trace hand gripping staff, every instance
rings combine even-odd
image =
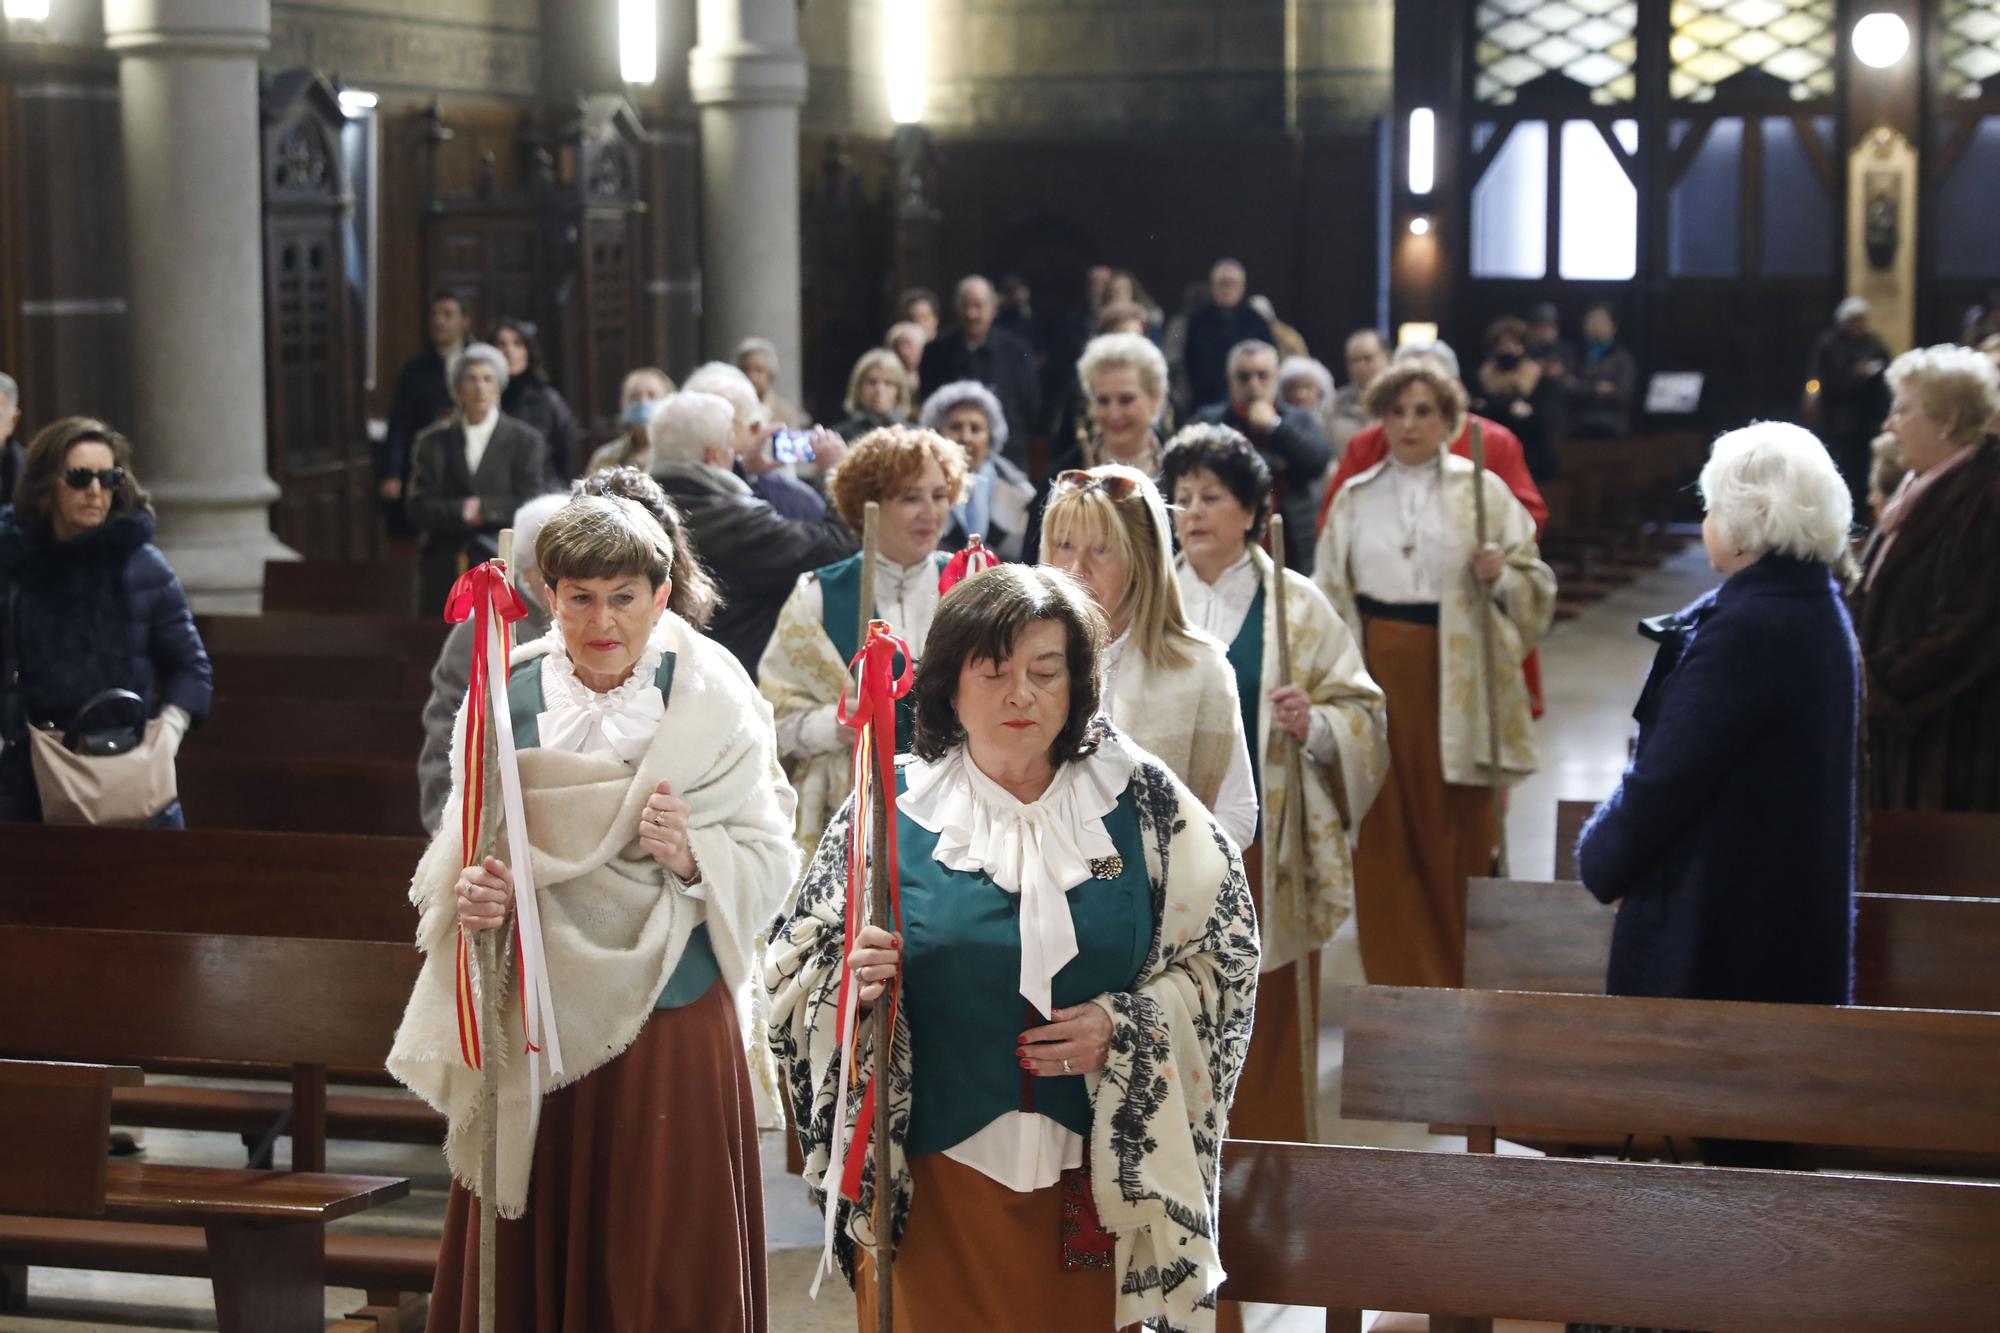
[[[894,934],[900,927],[896,840],[894,746],[896,701],[908,694],[913,678],[910,650],[885,621],[873,620],[863,647],[849,667],[859,669],[860,686],[850,707],[845,691],[836,716],[855,731],[852,772],[855,807],[850,833],[842,960],[852,952],[861,927],[874,923]],[[872,1148],[874,1171],[873,1228],[878,1315],[883,1330],[889,1327],[891,1300],[893,1182],[891,1178],[888,1084],[900,978],[891,978],[869,1014],[873,1067],[855,1116],[852,1141],[843,1152],[850,1094],[861,1076],[856,1058],[859,984],[843,964],[838,1002],[841,1063],[828,1181],[838,1184],[828,1190],[824,1250],[813,1293],[830,1264],[840,1197],[859,1204],[864,1164]]]
[[[1303,887],[1308,883],[1305,862],[1309,849],[1305,805],[1303,745],[1287,733],[1281,742],[1286,764],[1287,796],[1277,825],[1268,831],[1269,854],[1282,853],[1284,859],[1267,881],[1275,891],[1284,883],[1298,899],[1296,918],[1302,925],[1310,920],[1308,906],[1303,900]],[[1300,958],[1294,968],[1305,1135],[1308,1142],[1317,1142],[1318,1061],[1317,1014],[1312,995],[1311,966],[1315,950]],[[1268,614],[1273,616],[1278,660],[1278,679],[1281,684],[1293,684],[1287,608],[1285,524],[1281,515],[1273,513],[1269,521],[1269,548],[1273,563],[1273,595]],[[1334,787],[1339,790],[1339,776],[1335,774]]]
[[[535,894],[517,764],[505,688],[512,624],[527,614],[506,573],[513,532],[500,534],[501,559],[475,566],[459,578],[448,599],[444,617],[451,623],[475,622],[459,786],[464,795],[461,830],[464,866],[476,865],[497,852],[500,822],[504,816],[515,884],[514,939],[521,977],[522,1019],[530,1065],[530,1107],[539,1106],[541,1073],[538,1055],[546,1054],[552,1077],[561,1075],[562,1065]],[[498,932],[481,932],[470,950],[462,927],[457,942],[455,993],[461,1051],[467,1065],[484,1074],[483,1099],[486,1111],[480,1178],[480,1329],[487,1333],[494,1327],[498,1096],[498,1060],[487,1060],[488,1043],[499,1033],[498,1004],[506,985]]]

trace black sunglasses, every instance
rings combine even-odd
[[[62,475],[64,483],[71,489],[80,492],[87,491],[94,480],[107,492],[115,492],[121,487],[126,475],[124,468],[115,466],[107,469],[97,470],[81,467],[68,468]]]

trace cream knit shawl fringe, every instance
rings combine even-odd
[[[779,719],[837,703],[848,680],[846,664],[840,660],[820,618],[801,592],[816,575],[806,574],[784,602],[772,640],[759,664],[758,687]],[[797,840],[809,857],[829,819],[847,798],[851,788],[851,753],[846,746],[816,755],[796,756],[786,761],[787,773],[798,796]]]
[[[761,988],[753,987],[762,932],[797,874],[792,794],[776,761],[769,710],[733,657],[674,617],[666,636],[677,662],[665,720],[635,771],[615,760],[533,748],[519,754],[524,807],[565,1072],[553,1080],[543,1065],[543,1091],[577,1081],[621,1054],[640,1033],[697,924],[705,921],[723,979],[736,1002],[756,1088],[776,1086],[761,1019]],[[480,1075],[463,1064],[459,1048],[454,1002],[455,882],[462,863],[461,793],[455,781],[439,832],[419,862],[409,894],[421,913],[417,941],[426,957],[387,1063],[391,1073],[448,1118],[445,1156],[456,1180],[475,1190],[486,1113]],[[530,1104],[529,1067],[526,1049],[510,943],[501,999],[498,1211],[517,1218],[525,1208],[539,1106]],[[635,837],[644,803],[662,779],[691,806],[690,842],[702,871],[704,901],[685,896],[678,881],[640,850]],[[459,773],[466,720],[462,709],[453,729],[453,774]],[[541,640],[515,650],[515,663],[539,657],[549,645]]]
[[[1216,1292],[1224,1277],[1219,1256],[1220,1153],[1228,1109],[1249,1042],[1258,971],[1257,924],[1240,856],[1210,816],[1159,761],[1129,745],[1155,928],[1148,956],[1131,991],[1095,997],[1114,1024],[1107,1069],[1088,1078],[1093,1120],[1088,1150],[1093,1194],[1103,1225],[1116,1237],[1114,1265],[1119,1277],[1115,1322],[1177,1333],[1210,1333]],[[835,814],[792,903],[773,928],[765,965],[772,1038],[805,1154],[804,1178],[817,1206],[824,1208],[841,1053],[836,1031],[851,802]],[[904,1151],[912,1097],[908,1012],[900,1009],[893,1044],[889,1097],[895,1238],[900,1242],[912,1197]],[[856,1247],[872,1244],[873,1159],[864,1168],[860,1205],[842,1204],[834,1249],[851,1284]],[[867,1024],[862,1025],[858,1066],[872,1070]]]

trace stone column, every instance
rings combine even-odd
[[[700,110],[703,195],[703,347],[708,356],[726,358],[740,339],[753,334],[769,337],[779,350],[786,394],[797,398],[802,373],[799,158],[799,109],[806,95],[806,60],[797,38],[796,0],[698,0],[698,43],[689,56],[691,95]]]
[[[199,611],[254,613],[260,609],[264,560],[293,557],[270,533],[268,511],[279,491],[267,474],[258,57],[270,44],[269,0],[104,0],[106,45],[118,54],[127,224],[136,467],[159,512],[159,540]]]

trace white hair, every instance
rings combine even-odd
[[[1427,357],[1440,365],[1454,379],[1461,378],[1460,362],[1456,353],[1449,345],[1441,341],[1407,343],[1396,348],[1391,356],[1391,365],[1419,357]]]
[[[1941,426],[1952,421],[1950,440],[1960,445],[1975,443],[1983,437],[1988,423],[2000,409],[2000,370],[1985,352],[1953,344],[1942,344],[1913,349],[1893,359],[1884,376],[1893,393],[1908,382],[1926,414]]]
[[[1789,423],[1764,421],[1726,433],[1717,438],[1698,481],[1704,503],[1726,545],[1745,552],[1770,553],[1833,564],[1847,548],[1853,513],[1850,491],[1820,439],[1807,429]]]
[[[1281,398],[1292,383],[1307,379],[1318,387],[1323,408],[1331,406],[1336,393],[1334,380],[1330,369],[1316,358],[1293,356],[1280,361],[1277,372],[1277,385]]]
[[[990,299],[994,294],[993,283],[982,274],[970,274],[961,278],[954,288],[954,308],[963,301],[966,294],[975,284],[985,287]]]
[[[1247,278],[1247,273],[1243,264],[1234,258],[1225,257],[1215,261],[1211,267],[1210,274],[1211,279],[1227,271],[1233,271],[1240,276]]]
[[[491,344],[467,341],[448,366],[448,380],[455,397],[465,371],[473,364],[487,364],[495,371],[498,389],[504,390],[509,382],[510,374],[505,354]]]
[[[982,383],[975,380],[962,380],[946,384],[928,396],[922,406],[919,425],[942,434],[944,418],[958,408],[969,405],[979,408],[987,418],[990,454],[998,455],[1003,452],[1008,438],[1008,425],[999,399]]]
[[[541,576],[536,558],[536,543],[541,529],[551,517],[568,503],[571,497],[566,491],[535,496],[521,504],[515,511],[512,526],[514,534],[514,560],[510,575],[515,587],[525,595],[532,596]]]
[[[12,377],[4,373],[0,373],[0,398],[4,398],[13,405],[18,406],[20,399],[18,384]]]
[[[732,445],[736,416],[729,401],[717,394],[696,389],[684,389],[666,397],[647,426],[648,438],[657,459],[688,463],[702,463],[710,449],[729,450]]]
[[[735,348],[733,359],[739,368],[746,357],[753,354],[758,354],[764,357],[771,372],[774,377],[780,372],[780,361],[775,344],[769,339],[759,336],[751,336],[743,339]]]
[[[767,412],[748,377],[738,367],[719,361],[710,361],[700,366],[683,381],[682,390],[720,397],[732,408],[735,421],[740,424],[761,424],[766,418]]]
[[[1844,299],[1837,305],[1834,317],[1835,326],[1843,326],[1851,320],[1860,317],[1867,317],[1873,312],[1869,302],[1863,298],[1850,296]]]
[[[1274,345],[1261,339],[1246,339],[1235,344],[1228,350],[1225,366],[1226,371],[1233,373],[1242,358],[1249,355],[1270,355],[1275,363],[1278,357],[1278,351]]]
[[[1103,369],[1115,367],[1130,368],[1137,373],[1143,390],[1151,396],[1164,398],[1167,391],[1169,374],[1165,357],[1154,343],[1142,334],[1130,333],[1101,334],[1090,340],[1077,364],[1079,385],[1088,396],[1093,378]]]

